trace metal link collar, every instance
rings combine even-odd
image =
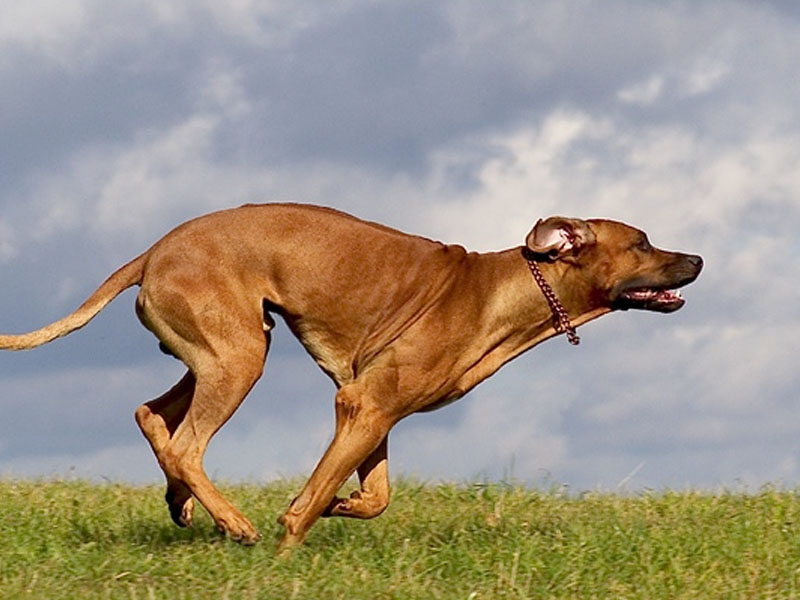
[[[554,325],[557,333],[566,333],[569,343],[576,346],[580,343],[580,339],[570,321],[567,313],[565,309],[550,286],[545,279],[536,261],[533,257],[531,252],[526,248],[524,254],[531,272],[547,301],[553,314],[554,320]]]

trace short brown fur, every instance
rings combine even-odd
[[[556,334],[550,309],[531,276],[521,247],[485,255],[406,234],[325,208],[297,205],[248,205],[200,217],[177,227],[142,255],[116,272],[73,314],[32,334],[0,336],[0,349],[33,348],[84,325],[125,287],[141,285],[135,307],[141,322],[157,336],[164,350],[184,361],[189,371],[173,389],[138,408],[135,418],[166,476],[169,511],[178,525],[192,524],[195,497],[208,511],[222,531],[242,543],[253,543],[260,538],[252,523],[219,492],[205,474],[202,463],[208,441],[230,417],[262,374],[274,322],[268,312],[278,313],[337,387],[335,437],[303,489],[279,520],[286,528],[280,547],[299,545],[320,515],[371,518],[383,512],[389,501],[387,442],[392,425],[412,413],[430,410],[458,399],[508,361]],[[541,269],[576,327],[618,308],[638,307],[620,301],[630,287],[675,288],[694,280],[703,266],[700,257],[653,249],[638,230],[614,221],[553,219],[538,223],[528,239],[545,240],[547,256],[539,255]],[[336,498],[336,492],[355,471],[362,487],[348,498]],[[675,304],[650,304],[646,308],[675,310]]]

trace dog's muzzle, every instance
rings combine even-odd
[[[665,270],[668,282],[648,282],[638,279],[623,285],[617,292],[614,302],[614,308],[619,310],[638,309],[666,313],[670,313],[679,309],[685,304],[685,300],[678,288],[682,287],[692,282],[699,276],[704,264],[702,257],[695,255],[687,255],[679,254],[677,260]]]

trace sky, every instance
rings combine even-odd
[[[800,9],[795,2],[563,0],[491,2],[186,0],[31,0],[0,3],[0,332],[17,333],[37,328],[74,310],[109,274],[187,218],[248,202],[291,201],[331,206],[399,229],[484,252],[518,246],[537,219],[556,214],[618,219],[646,230],[655,246],[703,255],[706,265],[699,279],[684,291],[686,306],[676,314],[616,313],[581,327],[579,348],[555,337],[513,361],[458,402],[433,413],[411,416],[393,429],[389,444],[391,474],[429,481],[512,481],[577,490],[756,489],[763,485],[800,487],[800,418],[798,414],[800,305]],[[0,475],[8,477],[72,477],[141,483],[162,481],[162,474],[132,418],[135,407],[169,389],[184,373],[182,364],[163,354],[132,312],[136,289],[128,290],[85,328],[37,350],[0,354]],[[217,480],[258,482],[310,473],[332,436],[334,387],[280,322],[261,382],[210,444],[205,468]]]

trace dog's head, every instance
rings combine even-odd
[[[582,280],[591,284],[591,301],[593,305],[623,310],[640,309],[667,313],[680,309],[685,301],[677,290],[695,280],[703,267],[703,260],[700,256],[661,250],[652,246],[644,232],[620,222],[595,219],[586,221],[561,217],[552,217],[538,222],[526,238],[526,245],[530,251],[551,261],[563,261],[580,270]]]

